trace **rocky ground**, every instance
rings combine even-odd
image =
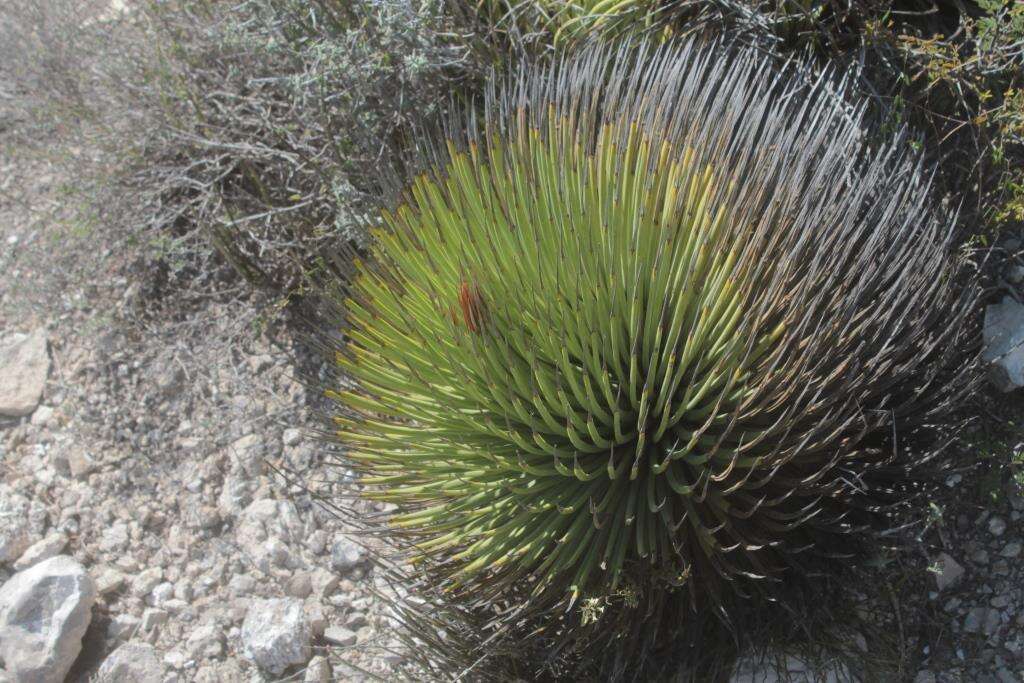
[[[126,262],[131,236],[115,234],[76,211],[72,179],[40,149],[7,149],[0,154],[0,681],[229,681],[394,679],[398,655],[377,590],[386,589],[342,517],[315,502],[319,496],[334,500],[350,474],[316,436],[323,397],[298,377],[316,375],[321,366],[279,312],[230,279],[199,296],[170,288],[157,297],[149,291],[155,275]],[[879,559],[874,578],[887,590],[879,627],[895,644],[891,652],[868,651],[868,658],[891,658],[891,679],[919,683],[972,681],[1007,683],[1024,681],[1024,501],[1004,462],[1024,450],[1024,405],[1017,394],[992,392],[979,409],[990,414],[974,428],[960,462],[934,500],[930,523],[911,529],[903,551]],[[779,679],[759,664],[746,663],[733,676],[734,683],[766,683]],[[837,672],[806,673],[798,658],[789,658],[792,680],[839,680]],[[1024,382],[1011,362],[996,382]],[[1012,362],[1016,340],[998,357]],[[1003,303],[1008,321],[1019,304]]]
[[[303,354],[292,334],[261,303],[224,290],[150,316],[143,309],[154,306],[126,276],[121,254],[102,228],[78,224],[66,196],[67,179],[41,155],[27,152],[0,161],[0,284],[0,681],[120,681],[361,680],[385,674],[391,663],[383,617],[372,595],[376,581],[364,551],[338,517],[313,501],[319,495],[330,496],[348,473],[331,460],[330,449],[313,436],[324,425],[313,416],[322,398],[297,379],[300,360],[315,371],[317,359]]]

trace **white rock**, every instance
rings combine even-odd
[[[332,670],[330,664],[326,658],[322,656],[315,656],[309,663],[306,669],[303,680],[304,683],[329,683],[332,679]]]
[[[28,518],[29,508],[29,501],[10,487],[0,483],[0,564],[10,563],[19,558],[26,549],[31,545],[30,526]]]
[[[257,584],[254,578],[246,574],[238,574],[231,578],[228,585],[231,594],[235,596],[241,596],[250,594],[255,588]]]
[[[59,555],[64,549],[67,543],[66,537],[61,533],[53,533],[35,543],[26,550],[12,566],[17,571],[27,569],[43,561]]]
[[[302,430],[295,428],[284,429],[282,436],[282,439],[285,446],[297,446],[302,440]]]
[[[163,666],[159,660],[156,650],[150,644],[139,642],[130,642],[122,645],[105,658],[97,673],[96,683],[161,683],[163,679]]]
[[[1000,389],[1005,392],[1024,386],[1024,306],[1010,297],[1005,297],[1000,303],[987,306],[984,318],[982,360],[991,363],[989,375],[993,383]]]
[[[128,527],[126,523],[118,521],[105,528],[102,532],[100,542],[100,547],[105,551],[113,553],[124,549],[128,544],[130,539]]]
[[[98,468],[99,464],[90,453],[79,449],[72,449],[66,454],[69,470],[72,477],[76,479],[83,479]]]
[[[129,640],[136,634],[140,627],[141,623],[139,618],[130,614],[119,614],[112,619],[108,625],[107,632],[107,637],[111,640],[116,642]]]
[[[331,548],[331,566],[335,569],[343,572],[348,571],[359,565],[365,558],[366,552],[364,548],[353,541],[343,534],[339,534]]]
[[[174,598],[187,602],[190,602],[194,596],[194,591],[191,582],[185,580],[181,580],[174,584]]]
[[[292,597],[303,599],[309,596],[312,592],[312,586],[311,577],[308,572],[298,572],[287,581],[285,588],[286,594]]]
[[[172,598],[163,602],[161,607],[172,614],[178,614],[189,607],[188,603],[179,599]]]
[[[938,590],[942,591],[957,584],[964,575],[964,569],[956,560],[946,553],[941,553],[938,557],[935,564],[938,570],[935,575]]]
[[[174,598],[174,585],[169,582],[164,582],[155,586],[147,598],[147,602],[152,606],[157,607],[164,605]]]
[[[164,654],[163,661],[167,666],[176,669],[182,669],[187,661],[185,654],[177,650],[172,650]]]
[[[314,598],[305,600],[304,609],[314,637],[318,638],[322,636],[327,626],[327,620],[324,613],[324,608],[322,604]]]
[[[314,595],[319,598],[325,598],[330,596],[337,588],[340,582],[339,577],[334,573],[322,568],[316,568],[311,575],[311,583]]]
[[[254,564],[265,573],[270,573],[272,567],[284,565],[294,568],[298,565],[299,558],[298,553],[289,552],[288,545],[298,546],[302,535],[303,525],[290,501],[267,499],[262,499],[254,502],[246,508],[239,521],[236,531],[236,542]]]
[[[96,590],[92,580],[79,563],[69,556],[56,556],[12,576],[0,589],[0,661],[4,662],[5,671],[20,683],[61,683],[81,650],[81,640],[91,619],[91,609],[96,597]]]
[[[357,640],[357,636],[355,632],[347,628],[340,626],[330,626],[325,629],[323,636],[328,643],[341,646],[350,646],[355,644]]]
[[[193,629],[186,642],[186,647],[190,655],[197,659],[204,659],[218,657],[223,653],[223,637],[221,631],[214,624],[203,624]]]
[[[241,634],[245,656],[262,668],[277,676],[291,666],[305,663],[310,657],[311,630],[303,609],[303,602],[293,599],[254,600],[249,607],[242,628]]]
[[[259,476],[263,469],[264,445],[261,437],[256,434],[249,434],[238,439],[230,445],[228,452],[233,466],[251,477]]]
[[[109,566],[105,566],[96,571],[95,569],[95,582],[98,594],[102,596],[119,591],[125,584],[125,578],[123,574],[115,568]]]
[[[155,608],[148,608],[144,610],[140,625],[143,631],[151,631],[157,627],[167,622],[169,616],[167,611]]]
[[[998,537],[1003,535],[1007,527],[1006,521],[999,517],[992,517],[988,523],[988,529],[991,534]]]
[[[163,581],[163,572],[161,568],[157,567],[153,567],[139,573],[132,581],[131,586],[131,590],[134,595],[138,597],[143,597],[148,595]]]
[[[251,500],[251,492],[249,480],[245,476],[229,473],[225,478],[218,500],[218,510],[226,517],[234,517],[240,515]]]
[[[51,420],[55,412],[52,407],[44,405],[40,405],[35,410],[30,420],[31,424],[38,426],[47,426]]]
[[[323,553],[326,548],[328,539],[327,534],[323,529],[317,529],[307,536],[305,543],[307,549],[314,554],[318,555]]]
[[[0,414],[17,417],[29,415],[35,410],[41,398],[50,365],[45,329],[39,328],[29,334],[12,334],[0,342]]]

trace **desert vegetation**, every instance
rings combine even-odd
[[[170,676],[226,680],[248,668],[271,680],[301,671],[315,649],[341,679],[396,676],[416,680],[759,680],[758,675],[879,681],[1017,675],[1024,669],[1018,570],[1009,566],[1022,511],[1018,406],[984,381],[994,371],[999,391],[1015,388],[1024,195],[1024,5],[1002,0],[605,0],[267,0],[11,1],[0,7],[0,145],[11,180],[0,179],[6,211],[63,227],[46,246],[22,251],[25,232],[12,233],[3,302],[5,334],[59,309],[121,331],[126,356],[155,357],[186,347],[194,360],[130,385],[137,402],[215,434],[216,412],[252,399],[220,400],[218,385],[180,403],[164,400],[242,346],[276,340],[283,360],[248,364],[234,379],[271,372],[277,399],[304,405],[294,424],[322,437],[302,468],[252,447],[261,431],[229,434],[242,451],[267,454],[268,468],[236,457],[194,494],[214,499],[221,521],[202,528],[242,534],[249,559],[307,603],[249,608],[235,635],[199,634],[186,659],[161,659]],[[286,655],[260,649],[260,629],[301,622],[332,573],[342,575],[386,643],[305,625],[305,642]],[[256,518],[264,535],[305,536],[287,504],[345,526],[324,574],[314,574],[318,552],[248,544]],[[139,452],[160,441],[160,420],[129,407],[130,420],[110,419],[109,438]],[[56,422],[1,422],[10,456],[47,442]],[[178,606],[143,629],[158,649],[203,612]],[[42,215],[30,191],[42,165],[64,179]],[[75,671],[90,676],[121,639],[88,641]],[[285,366],[304,378],[307,399],[287,380]],[[186,463],[204,437],[183,437]],[[295,454],[295,430],[273,437]],[[349,618],[351,599],[322,621]],[[110,613],[135,603],[101,597]],[[111,388],[134,370],[111,369]]]

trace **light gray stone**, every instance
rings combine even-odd
[[[941,553],[936,560],[936,565],[938,570],[935,575],[937,588],[941,591],[956,585],[962,578],[964,574],[964,569],[956,560],[946,553]]]
[[[289,579],[286,585],[286,591],[287,595],[301,599],[308,597],[312,592],[312,584],[309,572],[298,572]]]
[[[991,534],[997,537],[1001,536],[1005,533],[1007,526],[1006,522],[1000,517],[992,517],[988,523],[988,529]]]
[[[59,555],[64,549],[67,543],[66,537],[61,533],[53,533],[30,546],[19,558],[12,567],[17,571],[21,571],[29,568],[43,561]]]
[[[114,642],[125,641],[130,640],[139,631],[141,624],[141,620],[136,616],[129,614],[119,614],[112,619],[108,625],[107,632],[107,637]]]
[[[1022,678],[1012,673],[1009,669],[1002,667],[996,672],[996,676],[999,682],[1000,683],[1020,683]]]
[[[340,583],[340,578],[335,574],[323,568],[316,568],[311,575],[311,580],[313,595],[319,598],[327,598],[337,589]]]
[[[362,563],[365,558],[366,552],[364,548],[343,534],[339,534],[331,548],[331,565],[335,570],[343,572],[349,571]]]
[[[106,566],[95,572],[95,582],[98,594],[101,596],[116,592],[123,588],[125,584],[125,579],[124,574],[112,567]]]
[[[105,658],[97,673],[97,683],[161,683],[163,679],[163,666],[160,661],[156,650],[150,644],[139,642],[130,642],[122,645]]]
[[[0,589],[0,657],[8,674],[21,683],[61,683],[81,650],[81,640],[91,619],[91,609],[96,597],[95,585],[80,563],[68,556],[56,556],[14,575]]]
[[[83,479],[98,468],[99,464],[91,454],[85,451],[77,449],[72,449],[67,454],[67,462],[71,476],[76,479]]]
[[[40,405],[34,411],[30,420],[30,423],[36,426],[48,426],[55,412],[53,408],[45,405]]]
[[[163,577],[163,572],[161,568],[157,567],[152,567],[141,572],[133,578],[131,585],[131,590],[132,594],[138,597],[144,597],[150,594],[156,587],[162,583]]]
[[[150,631],[167,622],[169,616],[167,611],[155,608],[148,608],[144,610],[140,625],[143,631]]]
[[[340,646],[350,646],[356,644],[357,638],[356,632],[341,626],[330,626],[325,629],[323,636],[328,643]]]
[[[28,499],[5,484],[0,484],[0,564],[10,563],[18,559],[32,544],[30,523],[28,518],[30,505]]]
[[[963,628],[965,632],[972,633],[983,633],[986,635],[993,635],[998,629],[1001,621],[999,612],[994,609],[983,607],[975,607],[969,610],[965,618]]]
[[[100,546],[102,549],[110,553],[116,553],[124,549],[128,544],[130,540],[128,525],[124,522],[118,521],[105,528],[101,533]]]
[[[275,675],[279,675],[292,666],[306,663],[310,657],[311,629],[303,608],[303,603],[295,599],[254,600],[249,606],[242,628],[241,635],[245,656],[262,668]]]
[[[1007,544],[999,554],[1003,557],[1012,559],[1018,557],[1022,551],[1022,543],[1014,541]]]
[[[48,354],[46,332],[40,327],[29,334],[13,334],[0,341],[0,414],[17,417],[29,415],[35,410],[40,401],[50,367],[50,359]]]
[[[982,359],[991,364],[989,374],[991,381],[1000,389],[1005,392],[1011,391],[1024,385],[1024,306],[1010,297],[1006,297],[1000,302],[986,307],[983,331],[983,342]]]
[[[174,669],[182,669],[188,660],[185,654],[177,650],[171,650],[164,654],[163,659],[164,664]]]
[[[309,663],[304,674],[303,683],[329,683],[332,679],[332,670],[329,662],[324,656],[315,656]]]
[[[264,573],[270,573],[273,567],[282,567],[295,568],[300,560],[298,553],[291,553],[288,546],[298,547],[302,535],[303,525],[295,510],[294,504],[289,501],[268,499],[262,499],[254,502],[247,507],[241,516],[236,531],[236,542],[254,564]]]
[[[190,655],[197,659],[208,659],[218,657],[223,653],[223,636],[220,629],[214,625],[208,623],[195,627],[190,634],[186,642],[186,647]]]
[[[302,442],[302,430],[295,428],[284,429],[282,436],[282,439],[285,446],[295,446]]]
[[[156,585],[147,598],[147,602],[154,607],[160,607],[165,605],[174,598],[174,584],[166,581]]]
[[[225,477],[218,499],[218,509],[224,517],[235,517],[243,513],[246,506],[251,502],[251,489],[249,479],[243,475],[229,473]]]
[[[261,436],[253,433],[242,437],[233,442],[228,450],[230,459],[235,468],[244,472],[250,477],[255,477],[262,473],[264,465],[264,443]]]

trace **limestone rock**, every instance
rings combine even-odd
[[[355,645],[357,641],[357,634],[353,631],[342,626],[331,626],[326,628],[323,637],[328,643],[344,647],[347,646]]]
[[[0,415],[17,417],[29,415],[34,411],[39,403],[50,367],[50,359],[48,354],[46,333],[44,329],[40,328],[29,334],[13,334],[0,341]]]
[[[23,683],[61,683],[81,650],[81,640],[91,619],[91,609],[96,597],[96,589],[92,580],[79,563],[69,556],[55,556],[11,577],[0,589],[0,658],[8,675]]]
[[[331,566],[336,570],[343,572],[349,571],[360,564],[365,559],[366,553],[365,549],[344,535],[339,535],[331,549]]]
[[[278,676],[291,666],[306,663],[310,657],[311,628],[305,615],[302,602],[294,599],[253,600],[246,614],[241,633],[245,656],[262,668]]]
[[[136,616],[129,614],[119,614],[112,619],[108,625],[107,631],[107,635],[110,640],[115,642],[126,641],[135,636],[141,625],[141,620]]]
[[[19,558],[26,549],[31,545],[30,530],[28,521],[29,503],[27,499],[8,486],[0,484],[0,564],[10,563]]]
[[[221,630],[213,624],[208,623],[196,627],[190,634],[186,642],[186,649],[192,657],[198,660],[219,657],[223,652],[223,636]]]
[[[330,664],[326,658],[322,656],[315,656],[309,663],[305,672],[303,680],[304,683],[330,683],[332,680],[332,670]]]
[[[938,571],[935,576],[938,590],[942,591],[957,584],[964,575],[964,569],[956,560],[946,553],[941,553],[938,557],[936,563]]]
[[[1007,392],[1024,386],[1024,305],[1006,296],[1000,303],[991,305],[986,308],[983,331],[983,341],[982,360],[991,363],[989,374],[992,381],[1002,391]]]
[[[12,567],[17,571],[21,571],[29,568],[43,561],[59,555],[64,549],[67,543],[66,537],[61,533],[53,533],[30,546],[19,558]]]
[[[130,642],[122,645],[109,655],[104,660],[97,673],[97,683],[160,683],[163,679],[163,667],[154,648],[150,644],[139,642]]]
[[[232,463],[235,468],[242,471],[249,477],[255,477],[262,473],[264,465],[264,443],[261,437],[255,434],[249,434],[234,441],[229,448],[229,455]]]
[[[289,550],[289,545],[298,545],[303,531],[303,525],[291,501],[263,499],[254,502],[247,507],[241,517],[236,532],[237,543],[256,566],[264,573],[270,573],[271,567],[283,567],[294,568],[299,558]]]

